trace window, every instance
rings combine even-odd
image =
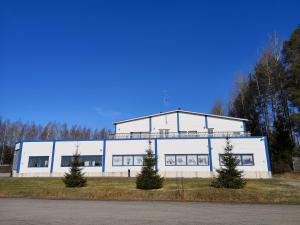
[[[167,166],[171,166],[176,165],[175,160],[175,155],[166,155],[165,158],[166,162],[165,162]]]
[[[243,166],[253,166],[254,164],[254,162],[253,155],[249,154],[248,155],[244,154],[246,155],[242,155],[242,159],[241,161]]]
[[[144,156],[146,155],[113,155],[112,158],[112,165],[115,166],[143,166],[144,162]]]
[[[176,165],[177,165],[181,166],[186,165],[186,157],[188,156],[184,155],[176,155]]]
[[[198,165],[205,166],[209,165],[208,164],[208,155],[198,155]]]
[[[124,165],[128,166],[132,166],[133,164],[133,156],[123,156],[123,161]]]
[[[49,160],[49,156],[29,156],[29,162],[28,167],[48,167]]]
[[[253,154],[234,154],[234,157],[235,155],[237,162],[238,160],[238,166],[254,166],[254,161]],[[224,154],[220,154],[219,157],[220,166],[223,166],[224,165],[223,160]]]
[[[102,165],[102,156],[100,155],[80,155],[80,166],[83,167],[101,167]],[[73,156],[62,156],[61,159],[61,167],[70,167],[71,165],[72,159],[73,161]]]
[[[206,154],[169,154],[165,155],[165,165],[168,166],[208,166],[209,164],[208,155]]]
[[[192,166],[197,165],[197,155],[187,155],[187,165]]]

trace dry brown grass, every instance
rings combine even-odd
[[[74,199],[97,200],[147,200],[190,201],[228,202],[261,203],[285,203],[300,204],[300,188],[287,185],[281,184],[274,180],[249,180],[245,188],[240,190],[224,189],[217,189],[209,186],[211,179],[166,179],[164,187],[158,190],[139,190],[135,188],[135,178],[88,178],[88,186],[83,188],[66,188],[60,178],[5,178],[0,180],[0,197],[22,197],[35,198],[58,199]]]

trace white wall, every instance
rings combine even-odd
[[[180,176],[187,177],[206,177],[210,176],[210,166],[165,166],[165,154],[209,154],[208,147],[208,138],[196,139],[157,139],[158,161],[158,170],[163,176],[170,177],[176,177]],[[148,140],[138,140],[106,140],[105,173],[102,173],[102,167],[82,167],[87,176],[127,176],[127,170],[131,169],[131,175],[134,176],[141,170],[141,166],[112,166],[112,155],[135,155],[146,154],[146,150],[150,147]],[[50,176],[50,171],[53,142],[24,142],[23,146],[20,170],[20,176]],[[239,166],[239,169],[244,170],[246,177],[252,178],[269,177],[265,147],[264,137],[252,138],[230,138],[231,144],[234,146],[233,153],[248,154],[253,154],[254,158],[254,166]],[[103,141],[56,141],[52,176],[62,176],[70,168],[66,167],[61,167],[61,156],[72,156],[77,149],[76,145],[78,144],[78,152],[82,155],[103,155]],[[225,138],[211,138],[212,165],[214,173],[220,167],[219,162],[219,154],[224,154]],[[49,156],[49,160],[48,167],[44,168],[28,168],[28,162],[29,156]],[[151,148],[155,154],[155,140],[151,140]]]
[[[143,118],[145,119],[141,119],[127,122],[118,124],[116,126],[116,133],[122,133],[139,132],[149,132],[149,118]]]
[[[234,138],[230,139],[230,142],[233,146],[233,151],[231,152],[238,154],[253,154],[254,158],[254,166],[238,166],[238,169],[242,170],[246,172],[254,172],[258,171],[263,172],[268,172],[266,153],[265,148],[264,137],[260,137],[262,138]],[[214,171],[220,168],[219,161],[219,154],[223,154],[224,152],[224,148],[226,144],[225,139],[211,139],[212,154],[213,168]]]
[[[152,117],[152,132],[155,133],[159,133],[159,129],[169,129],[169,132],[177,132],[177,114],[176,112],[168,114]]]
[[[78,146],[78,153],[82,155],[103,155],[103,141],[57,141],[55,147],[55,152],[53,168],[53,172],[54,176],[55,174],[59,175],[64,173],[68,171],[70,167],[61,167],[61,157],[64,156],[72,156],[75,152],[76,154],[77,144]],[[102,172],[102,167],[83,167],[83,172],[88,173],[95,173]]]
[[[181,112],[179,112],[179,131],[188,131],[207,132],[204,115],[199,115]],[[244,122],[239,120],[234,120],[230,119],[214,117],[207,115],[208,128],[214,128],[214,132],[222,132],[227,131],[231,132],[234,131],[239,132],[244,131]],[[177,112],[173,112],[165,115],[153,116],[151,120],[152,133],[159,133],[159,129],[169,129],[169,132],[178,132],[177,121]],[[149,132],[149,118],[145,118],[132,121],[121,123],[116,125],[116,133],[144,132]]]
[[[158,170],[163,173],[165,172],[188,171],[209,171],[209,165],[207,166],[166,166],[165,163],[165,154],[208,154],[208,140],[206,139],[160,139],[162,140],[158,140],[157,146],[158,150]]]
[[[244,131],[244,125],[243,121],[226,119],[207,116],[208,124],[208,128],[214,128],[214,132],[233,131]]]
[[[24,142],[23,144],[22,151],[20,167],[20,173],[35,173],[38,175],[42,175],[46,173],[50,173],[51,158],[52,154],[53,142]],[[49,158],[48,167],[34,168],[28,168],[29,156],[48,156]]]
[[[133,155],[146,154],[146,150],[149,149],[149,141],[147,140],[117,140],[115,141],[111,140],[107,140],[106,143],[105,172],[112,173],[118,172],[122,172],[126,175],[129,168],[134,175],[134,172],[138,172],[141,170],[141,166],[112,166],[112,156],[115,155]],[[155,149],[154,148],[154,141],[151,141],[151,147],[154,154]]]
[[[207,132],[207,130],[205,126],[205,116],[200,115],[196,115],[185,113],[179,113],[180,131],[192,131],[203,132]]]

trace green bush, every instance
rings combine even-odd
[[[87,182],[87,180],[82,172],[82,168],[80,168],[80,155],[77,153],[73,155],[73,159],[71,163],[71,167],[69,172],[65,174],[63,181],[65,183],[66,187],[82,187],[86,186]]]
[[[236,159],[236,158],[232,153],[233,146],[230,143],[229,138],[226,138],[226,146],[224,150],[225,150],[223,157],[223,161],[224,167],[220,168],[222,169],[217,170],[218,176],[211,181],[211,186],[218,188],[224,188],[239,189],[244,187],[246,183],[246,180],[242,178],[243,171],[240,171],[236,168],[239,163]]]
[[[158,175],[156,170],[153,169],[156,163],[156,159],[153,156],[153,154],[151,148],[150,148],[145,152],[147,153],[145,157],[144,158],[144,165],[141,172],[137,175],[136,184],[136,188],[141,189],[147,189],[145,190],[152,189],[158,189],[162,187],[164,179]]]

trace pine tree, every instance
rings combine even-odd
[[[226,138],[226,146],[224,150],[223,161],[224,167],[220,168],[222,169],[217,170],[218,176],[212,181],[211,186],[218,188],[226,188],[239,189],[244,187],[246,183],[246,180],[242,178],[243,171],[240,171],[236,168],[239,163],[235,156],[233,155],[232,151],[233,147],[230,143],[230,142],[229,138]]]
[[[163,181],[164,181],[162,177],[161,178],[155,169],[154,171],[154,167],[156,163],[156,159],[153,157],[153,153],[151,149],[151,141],[149,141],[149,149],[145,152],[147,153],[145,157],[144,158],[144,165],[142,168],[142,172],[137,175],[136,184],[136,188],[141,189],[158,189],[162,187],[163,185]]]
[[[294,152],[293,152],[295,149],[295,145],[290,135],[289,131],[286,127],[285,121],[280,115],[274,123],[274,130],[271,137],[272,141],[270,151],[271,160],[272,166],[272,170],[274,173],[278,173],[289,172],[292,170],[292,156]]]
[[[66,173],[63,180],[67,188],[68,187],[82,187],[86,186],[87,180],[82,172],[82,168],[80,168],[80,154],[77,153],[77,152],[73,155],[73,159],[71,162],[71,167],[69,173]]]

